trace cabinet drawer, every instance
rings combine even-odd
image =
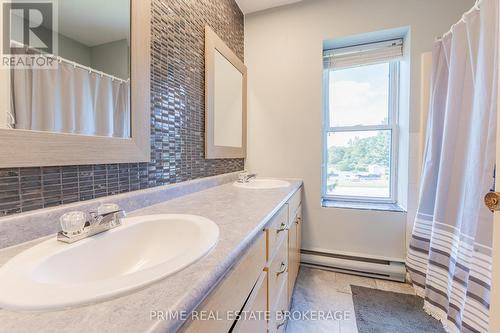
[[[269,274],[268,278],[269,282],[268,285],[269,308],[273,309],[276,304],[280,290],[283,288],[283,285],[287,285],[288,265],[288,238],[284,238],[279,245],[275,255],[269,265],[267,269]]]
[[[286,326],[286,318],[284,314],[289,310],[288,296],[287,289],[287,285],[284,285],[281,289],[279,293],[278,299],[276,305],[271,312],[270,316],[269,327],[269,333],[284,333]]]
[[[301,203],[302,187],[300,187],[292,196],[288,201],[289,205],[289,217],[291,223],[294,219],[297,211]]]
[[[286,203],[275,215],[268,224],[266,228],[267,240],[267,260],[270,260],[274,255],[277,249],[277,245],[285,238],[288,227],[288,208]]]
[[[262,272],[260,277],[255,286],[242,312],[243,312],[242,318],[237,323],[232,332],[239,333],[266,333],[267,331],[268,323],[265,314],[267,310],[267,282],[268,272]]]

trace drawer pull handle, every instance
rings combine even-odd
[[[296,224],[300,224],[302,222],[302,218],[301,217],[297,217],[296,222],[295,220]]]
[[[287,265],[286,264],[282,262],[280,268],[280,270],[275,274],[278,276],[286,272],[287,268]]]
[[[277,233],[281,233],[280,232],[289,230],[288,226],[284,223],[281,223],[280,227],[281,228],[277,229]]]
[[[286,324],[286,317],[281,323],[277,324],[276,329],[279,330],[280,328]],[[285,314],[285,310],[282,310],[281,313],[283,315]]]

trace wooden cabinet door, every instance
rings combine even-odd
[[[297,264],[296,275],[295,277],[296,279],[299,271],[301,255],[300,251],[301,249],[302,229],[303,220],[302,217],[302,208],[300,205],[297,211],[297,217],[295,221],[296,225],[296,260]]]
[[[268,325],[267,319],[264,314],[267,310],[267,280],[268,274],[264,271],[261,275],[251,294],[243,311],[248,318],[241,319],[235,326],[232,332],[237,333],[267,333]],[[253,314],[253,318],[251,314]]]
[[[300,264],[300,255],[302,231],[301,232],[302,224],[302,218],[301,205],[297,210],[296,215],[292,222],[290,226],[289,233],[289,280],[288,289],[289,301],[291,302],[294,286],[298,275]]]
[[[493,239],[493,250],[492,248],[493,261],[491,301],[490,314],[489,332],[500,332],[500,212],[496,211],[494,214]],[[498,174],[500,173],[498,167],[500,164],[500,126],[497,126],[496,141],[497,141],[496,150],[496,164],[497,162],[495,189],[498,193],[500,190],[500,183],[498,180]],[[500,98],[497,101],[497,121],[500,121]],[[498,91],[500,94],[500,85],[497,86]],[[500,67],[496,70],[500,72]]]
[[[285,320],[286,318],[283,314],[288,310],[290,305],[288,301],[288,286],[285,282],[280,290],[276,305],[271,311],[270,316],[268,333],[283,333],[285,330],[287,324]]]
[[[295,279],[297,275],[298,266],[297,265],[297,224],[293,220],[289,228],[288,238],[288,247],[289,263],[288,286],[288,298],[290,302],[292,296],[295,283]]]
[[[230,271],[219,284],[202,303],[197,309],[199,312],[227,314],[228,312],[235,313],[243,308],[248,297],[255,286],[256,281],[261,277],[262,270],[266,263],[266,241],[265,234],[263,231],[256,241],[246,252],[237,264],[232,267]],[[187,333],[196,333],[200,332],[209,333],[213,333],[228,332],[234,323],[233,318],[222,318],[225,320],[194,320],[187,322],[180,332]]]

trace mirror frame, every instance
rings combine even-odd
[[[31,167],[96,164],[150,162],[150,75],[151,11],[151,0],[130,0],[131,8],[131,102],[131,138],[115,138],[100,136],[94,136],[15,129],[0,129],[0,168],[25,167]]]
[[[243,62],[238,57],[210,27],[206,25],[205,30],[205,159],[236,158],[246,158],[247,136],[247,69]],[[242,75],[243,80],[242,89],[242,147],[215,146],[214,142],[215,98],[214,99],[215,83],[215,52],[217,51],[223,55]]]

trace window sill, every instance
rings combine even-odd
[[[396,204],[386,203],[379,203],[359,202],[343,201],[328,199],[322,199],[322,208],[335,208],[346,209],[367,210],[380,211],[401,212],[403,213],[407,211]]]

